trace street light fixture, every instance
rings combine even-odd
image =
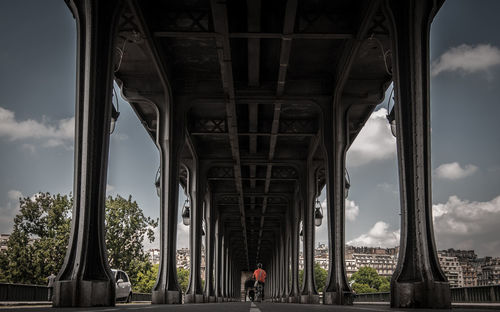
[[[301,241],[303,241],[303,223],[301,220],[299,226],[300,229],[299,234]]]
[[[157,171],[155,179],[155,184],[154,182],[156,189],[158,198],[159,197],[161,197],[161,189],[160,184],[161,186],[160,180],[161,176],[160,169],[162,167],[159,167]]]
[[[113,95],[112,95],[116,100],[116,109],[112,102],[112,109],[110,127],[110,134],[112,134],[114,132],[117,120],[120,114],[119,110],[118,112],[119,107],[118,96],[113,86]]]
[[[189,198],[186,198],[186,199],[183,206],[182,215],[183,223],[185,226],[189,226],[190,224],[190,205]]]
[[[315,226],[319,227],[320,225],[321,227],[323,216],[323,210],[320,202],[318,198],[316,201],[316,203],[314,216],[315,222]]]
[[[351,187],[350,181],[350,177],[348,172],[346,168],[345,170],[345,198],[347,198],[349,193],[350,185]]]
[[[390,125],[392,135],[395,137],[397,136],[397,132],[395,116],[395,104],[393,95],[394,93],[394,88],[393,88],[389,97],[387,107],[388,115],[387,113],[386,117]],[[389,112],[389,106],[391,99],[392,97],[393,102],[393,106],[391,110]]]

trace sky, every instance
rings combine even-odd
[[[500,256],[500,238],[497,228],[500,223],[500,102],[500,37],[497,32],[500,27],[500,2],[493,0],[474,1],[470,0],[447,0],[431,26],[431,111],[433,218],[438,249],[453,248],[474,249],[479,256]],[[12,231],[13,218],[19,209],[18,198],[44,192],[69,194],[73,188],[73,150],[76,62],[76,29],[74,20],[64,2],[59,0],[17,0],[0,2],[0,138],[0,233],[8,233]],[[347,153],[347,165],[352,185],[346,203],[346,243],[353,245],[391,247],[399,244],[400,217],[399,212],[399,193],[395,138],[391,134],[385,117],[387,106],[386,101],[378,106]],[[120,100],[120,115],[115,132],[111,135],[107,194],[127,197],[130,193],[147,216],[159,217],[159,202],[154,185],[155,174],[159,164],[158,150],[127,103]],[[188,247],[188,229],[178,219],[178,247]],[[325,221],[317,230],[316,242],[327,242]],[[319,199],[325,204],[323,193]]]

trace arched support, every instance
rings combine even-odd
[[[206,173],[203,167],[198,160],[193,148],[192,150],[193,157],[192,168],[193,172],[192,173],[193,179],[190,181],[191,187],[190,195],[192,200],[191,202],[190,241],[190,277],[184,300],[185,303],[204,303],[204,298],[201,283],[201,251],[202,229],[203,207],[206,187],[206,183],[205,179]]]
[[[434,16],[444,1],[440,0],[414,0],[398,1],[394,0],[385,2],[385,12],[390,21],[393,41],[392,54],[396,103],[395,107],[397,131],[397,143],[401,201],[401,235],[399,261],[391,282],[391,306],[399,308],[451,308],[449,284],[439,266],[434,239],[432,215],[431,182],[429,71],[429,39],[430,25]]]
[[[291,228],[290,232],[291,238],[291,284],[288,302],[293,303],[299,302],[300,289],[299,288],[299,271],[298,267],[299,255],[299,237],[300,215],[300,194],[299,188],[297,185],[294,197],[295,199],[292,204],[290,216]]]
[[[205,302],[215,302],[215,297],[214,280],[213,271],[215,259],[214,251],[216,239],[215,234],[216,236],[215,225],[216,225],[215,218],[215,209],[213,201],[213,195],[209,187],[208,189],[205,198],[206,207],[205,208],[206,234],[205,239],[205,291],[204,289]]]
[[[353,304],[353,295],[348,283],[345,268],[345,197],[345,157],[347,142],[347,125],[343,107],[336,96],[336,100],[333,107],[333,114],[330,114],[334,120],[333,122],[325,116],[322,132],[326,170],[327,205],[328,227],[329,251],[329,273],[324,295],[323,304],[335,305]]]
[[[63,266],[56,279],[54,288],[53,307],[115,306],[115,281],[107,261],[104,226],[105,212],[105,202],[109,145],[109,137],[111,113],[113,47],[121,6],[119,1],[72,0],[67,2],[76,20],[77,28],[77,94],[75,114],[75,139],[74,200],[71,233],[68,247]]]
[[[172,106],[168,115],[160,114],[160,121],[164,121],[160,126],[158,142],[160,148],[161,160],[161,173],[160,180],[161,194],[160,203],[161,207],[160,214],[160,266],[157,280],[152,292],[152,304],[177,304],[181,303],[181,290],[177,282],[176,251],[177,225],[180,154],[185,142],[183,132],[183,118],[180,118],[179,114]]]
[[[219,213],[216,220],[215,230],[216,230],[215,236],[216,240],[215,253],[215,292],[216,302],[222,302],[223,300],[222,290],[223,260],[222,262],[223,256],[223,252],[224,246],[223,242],[222,225],[222,221]]]
[[[304,201],[303,236],[304,241],[303,245],[304,263],[304,288],[302,289],[300,302],[304,304],[315,304],[319,303],[319,294],[316,287],[314,277],[314,244],[315,240],[314,209],[314,205],[316,197],[316,176],[317,166],[310,159],[308,162],[306,174],[302,182],[302,187],[304,194]]]

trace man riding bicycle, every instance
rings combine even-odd
[[[260,295],[259,293],[260,299],[263,299],[264,295],[263,289],[264,289],[265,282],[266,276],[266,271],[262,269],[262,264],[260,263],[257,264],[257,269],[254,271],[253,276],[256,282],[255,283],[255,287],[259,286],[260,285],[262,290]]]

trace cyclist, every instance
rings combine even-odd
[[[262,269],[262,264],[260,263],[257,264],[257,269],[254,271],[253,276],[253,277],[256,281],[255,286],[261,285],[261,289],[262,289],[261,293],[259,295],[260,298],[258,299],[263,299],[264,295],[263,289],[264,289],[265,282],[266,276],[266,271]]]

